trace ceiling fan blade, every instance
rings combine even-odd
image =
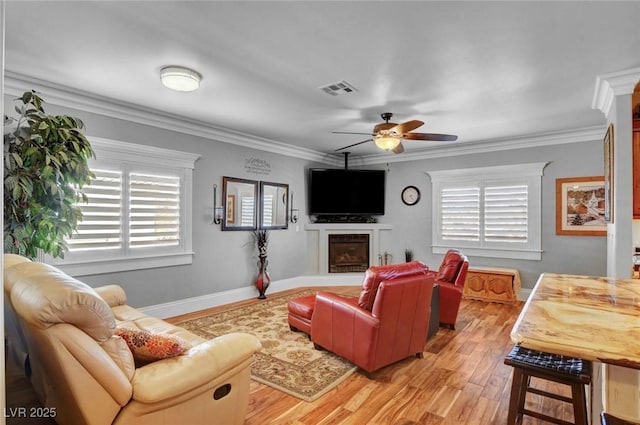
[[[425,124],[424,123],[424,122],[417,120],[411,120],[413,121],[408,121],[397,125],[389,129],[389,131],[393,131],[397,133],[397,134],[401,134],[409,132]]]
[[[438,141],[456,141],[458,137],[455,135],[442,134],[432,133],[406,133],[402,135],[402,139],[413,140],[417,140]]]
[[[332,134],[353,134],[364,135],[368,135],[372,136],[375,134],[368,132],[369,133],[353,132],[352,132],[334,131],[333,130]]]
[[[362,144],[374,140],[372,139],[368,139],[363,141],[349,145],[335,150],[334,152],[337,152],[348,148]]]
[[[398,154],[404,152],[404,148],[402,144],[403,143],[399,143],[392,151],[394,154]]]

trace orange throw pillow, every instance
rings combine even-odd
[[[115,334],[124,339],[132,353],[135,360],[148,362],[180,355],[190,349],[191,345],[179,337],[165,334],[155,334],[148,331],[124,328],[117,328]]]

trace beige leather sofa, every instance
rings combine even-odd
[[[249,368],[254,352],[260,348],[260,342],[252,335],[238,333],[207,340],[161,320],[147,316],[126,304],[126,296],[121,286],[111,285],[94,289],[51,266],[6,253],[3,258],[5,299],[9,300],[7,312],[7,340],[12,357],[24,359],[27,354],[31,370],[30,379],[37,394],[44,406],[54,412],[58,424],[79,425],[134,424],[138,425],[203,424],[243,424],[248,402],[250,373]],[[113,334],[117,326],[179,336],[193,346],[185,354],[136,366],[131,351],[122,338]]]

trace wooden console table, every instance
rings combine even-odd
[[[503,303],[515,303],[517,300],[517,295],[521,287],[521,283],[518,270],[514,269],[487,267],[481,268],[469,268],[467,274],[463,291],[463,296],[466,298]]]

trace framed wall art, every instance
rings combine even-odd
[[[613,223],[613,207],[614,185],[613,179],[614,177],[614,139],[613,124],[610,124],[604,138],[604,173],[605,195],[604,202],[605,200],[604,215],[605,221]]]
[[[226,222],[229,224],[235,224],[235,203],[236,205],[235,199],[235,195],[227,195],[226,208]]]
[[[607,226],[605,219],[605,180],[603,176],[594,176],[590,177],[582,177],[560,178],[556,179],[556,234],[561,235],[592,236],[606,236]]]

